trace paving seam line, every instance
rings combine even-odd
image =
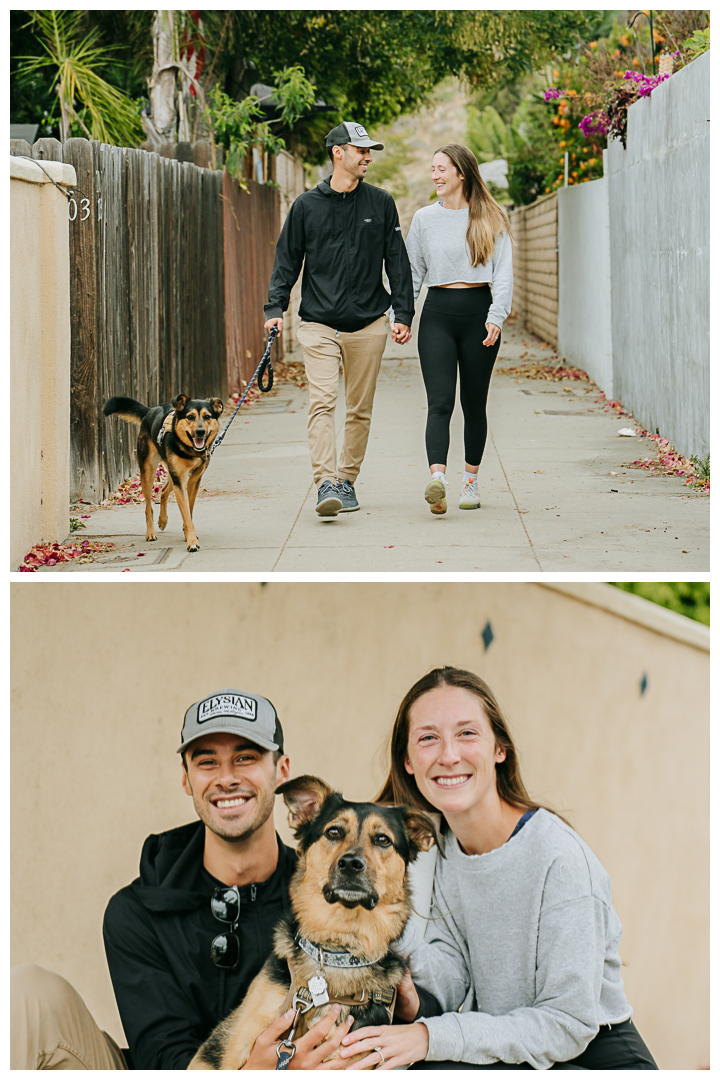
[[[508,490],[512,497],[516,510],[529,544],[531,551],[540,571],[544,572],[536,553],[533,544],[526,527],[523,516],[520,512],[516,497],[511,487],[501,458],[494,440],[493,434],[488,424],[488,432],[494,448],[504,476]]]
[[[313,491],[315,487],[314,480],[310,485],[305,497],[302,502],[297,514],[287,535],[284,543],[272,568],[271,572],[275,571],[291,537],[295,527],[312,491]]]

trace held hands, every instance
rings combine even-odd
[[[412,335],[410,327],[404,324],[395,322],[391,324],[391,335],[393,343],[403,344],[407,343],[411,338]]]
[[[351,1015],[341,1024],[335,1024],[342,1009],[340,1005],[334,1005],[325,1016],[304,1035],[295,1041],[296,1051],[289,1065],[289,1069],[346,1069],[345,1061],[337,1057],[330,1061],[326,1060],[340,1045],[342,1039],[348,1032],[354,1019]],[[256,1039],[247,1062],[243,1067],[244,1070],[275,1070],[278,1061],[277,1048],[282,1038],[290,1029],[295,1013],[295,1009],[291,1009],[271,1023]]]
[[[269,331],[273,326],[277,326],[278,334],[282,334],[283,324],[283,318],[273,318],[267,320],[264,325],[265,330]]]
[[[483,342],[483,346],[490,346],[494,345],[498,338],[500,333],[500,328],[495,324],[488,322],[485,325],[487,332],[488,330],[487,336]]]

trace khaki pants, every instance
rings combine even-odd
[[[10,1028],[11,1050],[10,1069],[17,1070],[53,1069],[86,1070],[126,1069],[127,1065],[121,1051],[112,1038],[98,1027],[79,994],[62,976],[34,964],[23,964],[11,970],[11,1023]]]
[[[308,438],[315,484],[319,485],[325,480],[347,479],[354,482],[360,470],[368,442],[375,388],[387,339],[385,317],[383,316],[355,333],[343,333],[323,324],[302,322],[297,333],[302,348],[309,389]],[[344,372],[346,411],[343,445],[338,467],[334,416],[339,386],[339,368],[342,361]]]

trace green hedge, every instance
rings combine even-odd
[[[614,586],[653,602],[709,626],[710,622],[710,582],[611,582]]]

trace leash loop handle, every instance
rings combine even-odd
[[[266,393],[273,387],[273,372],[270,354],[272,344],[279,332],[274,325],[269,332],[267,347],[260,362],[247,386],[245,391],[230,417],[224,429],[215,440],[210,450],[211,455],[215,452],[222,442],[237,413],[244,402],[256,378],[258,379],[258,385],[261,392]],[[268,383],[263,386],[262,379],[267,366],[268,372]]]

